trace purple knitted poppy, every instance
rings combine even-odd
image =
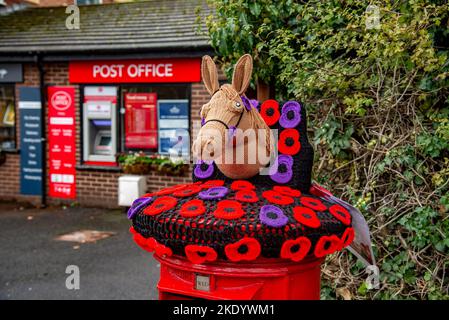
[[[194,175],[198,178],[203,179],[208,178],[213,174],[214,170],[213,161],[208,161],[198,160],[195,166],[194,171]]]
[[[248,111],[250,111],[252,107],[252,104],[251,104],[249,99],[245,96],[241,96],[241,97],[243,104]]]
[[[288,218],[279,207],[272,205],[266,205],[261,207],[259,214],[259,218],[263,224],[267,225],[268,226],[277,228],[285,226],[288,222]]]
[[[278,183],[282,183],[282,184],[286,183],[290,181],[293,175],[293,171],[292,169],[293,163],[293,159],[290,155],[280,154],[277,158],[274,165],[269,169],[269,173],[272,180]]]
[[[201,118],[201,126],[204,126],[205,122],[206,124],[205,118]]]
[[[144,198],[139,198],[133,201],[133,202],[130,208],[127,213],[127,215],[128,219],[132,219],[135,214],[145,206],[149,204],[152,200],[152,197],[142,197]]]
[[[300,110],[301,112],[301,107],[299,103],[295,101],[288,101],[283,105],[280,118],[279,121],[280,125],[284,128],[293,128],[297,126],[300,122],[301,121],[301,117]]]
[[[255,99],[251,99],[250,102],[254,109],[255,107],[258,111],[259,109],[259,101]]]
[[[217,187],[213,187],[206,190],[202,191],[199,193],[199,197],[204,200],[208,200],[219,199],[225,197],[228,192],[228,188],[227,187],[219,186]]]

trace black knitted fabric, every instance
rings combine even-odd
[[[153,237],[159,242],[171,248],[174,254],[184,255],[184,247],[189,244],[206,245],[215,249],[221,258],[226,259],[224,252],[224,245],[238,241],[245,236],[250,236],[258,240],[262,247],[262,257],[278,257],[282,245],[286,240],[295,239],[301,236],[307,236],[312,243],[311,253],[313,252],[314,246],[322,235],[336,235],[340,238],[347,227],[334,217],[327,210],[316,213],[321,223],[320,228],[309,228],[298,222],[293,216],[293,207],[300,205],[300,197],[294,198],[293,204],[283,206],[275,205],[282,208],[284,213],[289,218],[286,227],[277,228],[266,226],[260,221],[258,214],[261,207],[265,205],[272,204],[261,195],[263,191],[271,189],[272,186],[257,188],[256,192],[259,199],[257,203],[249,203],[243,204],[245,215],[239,219],[231,220],[218,219],[211,213],[216,209],[218,200],[203,200],[207,209],[206,214],[191,218],[182,217],[178,212],[183,203],[198,197],[178,198],[177,205],[170,210],[154,216],[142,214],[143,208],[134,216],[133,221],[134,229],[146,238]],[[230,191],[227,196],[221,200],[234,200],[235,191]],[[323,199],[319,200],[329,208],[330,204]],[[311,194],[303,196],[319,199]],[[227,183],[226,187],[231,186]]]
[[[189,218],[182,216],[179,211],[184,203],[193,199],[199,199],[198,194],[186,197],[173,197],[177,199],[176,205],[169,210],[153,216],[142,213],[148,206],[143,207],[133,215],[133,228],[145,238],[152,237],[160,243],[168,247],[177,255],[185,255],[184,248],[190,244],[207,246],[213,248],[221,259],[227,259],[223,247],[245,237],[251,237],[257,240],[261,246],[261,256],[266,257],[279,257],[282,245],[287,240],[293,240],[301,236],[305,236],[313,243],[309,254],[313,252],[315,245],[322,236],[336,235],[340,238],[348,227],[332,215],[328,210],[320,211],[314,210],[320,221],[320,227],[316,228],[308,227],[296,220],[293,216],[293,208],[300,205],[301,197],[317,198],[328,208],[332,205],[325,200],[310,194],[311,176],[313,161],[313,149],[307,138],[307,117],[304,105],[301,107],[301,122],[296,128],[300,134],[301,150],[293,158],[294,162],[292,179],[284,185],[274,182],[269,176],[257,176],[247,180],[256,187],[255,191],[259,200],[254,203],[241,203],[245,213],[240,219],[226,220],[215,217],[213,213],[219,200],[203,200],[206,209],[205,213],[197,217]],[[302,192],[300,197],[293,197],[294,203],[286,205],[278,205],[271,203],[262,196],[263,192],[282,185],[291,187]],[[265,225],[259,218],[259,213],[262,206],[271,204],[278,206],[288,218],[288,222],[285,226],[278,228]],[[236,192],[231,190],[230,186],[234,180],[228,178],[214,165],[214,173],[206,179],[199,179],[193,174],[193,182],[205,182],[211,180],[223,180],[225,185],[229,190],[228,194],[220,200],[235,200]],[[278,129],[280,134],[284,129],[277,123],[271,129]]]

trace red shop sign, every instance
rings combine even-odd
[[[140,148],[144,149],[157,148],[158,133],[157,122],[157,97],[156,93],[126,93],[124,99],[125,97],[125,144],[127,148]]]
[[[75,91],[74,87],[48,87],[48,133],[49,165],[49,194],[51,197],[66,198],[76,198],[76,171],[75,167],[76,161],[75,155],[76,151],[75,137],[76,133],[75,122]]]
[[[72,61],[69,65],[69,79],[71,83],[145,83],[178,82],[200,82],[200,58],[180,58],[178,59],[154,59],[132,60],[110,60],[88,61]]]

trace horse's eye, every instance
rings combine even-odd
[[[238,102],[235,102],[235,106],[236,108],[240,108],[241,106],[242,105]]]

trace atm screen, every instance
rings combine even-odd
[[[109,146],[111,143],[111,137],[109,136],[102,136],[99,143],[99,146]]]
[[[112,148],[112,144],[111,131],[109,130],[101,130],[96,134],[95,138],[94,147],[94,154],[109,155],[110,155],[112,151],[111,146]]]

